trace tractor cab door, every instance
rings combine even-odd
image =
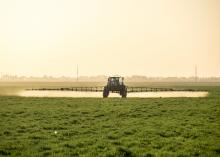
[[[120,86],[123,85],[124,78],[122,77],[120,78],[119,79],[119,84]]]
[[[112,87],[120,85],[119,84],[119,78],[113,77],[111,78],[109,78],[108,81],[108,85]]]

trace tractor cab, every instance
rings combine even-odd
[[[108,80],[108,86],[111,87],[117,86],[115,87],[123,85],[124,83],[123,84],[124,78],[122,77],[109,77]]]

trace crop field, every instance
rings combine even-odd
[[[31,83],[22,84],[16,83],[0,83],[0,156],[45,157],[49,156],[60,157],[67,157],[78,156],[95,157],[99,156],[108,157],[118,157],[122,156],[127,157],[138,156],[136,157],[171,156],[220,156],[220,84],[209,83],[199,84],[185,83],[181,84],[175,83],[171,84],[167,83],[136,83],[136,85],[171,87],[175,87],[179,88],[188,87],[198,89],[204,89],[209,91],[209,96],[201,98],[126,98],[128,99],[114,98],[103,99],[101,98],[43,98],[8,96],[14,94],[20,90],[29,87],[41,87],[47,85],[42,83],[41,84]],[[68,86],[68,84],[62,84],[50,83],[46,87],[57,86]]]

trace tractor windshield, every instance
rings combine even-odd
[[[119,79],[118,78],[114,78],[114,77],[110,79],[110,84],[113,86],[117,86],[119,82]]]

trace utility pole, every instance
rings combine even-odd
[[[198,80],[197,73],[197,66],[195,66],[195,82],[199,81]]]
[[[79,75],[78,77],[79,72],[78,65],[77,63],[77,81],[78,83],[78,79]]]

